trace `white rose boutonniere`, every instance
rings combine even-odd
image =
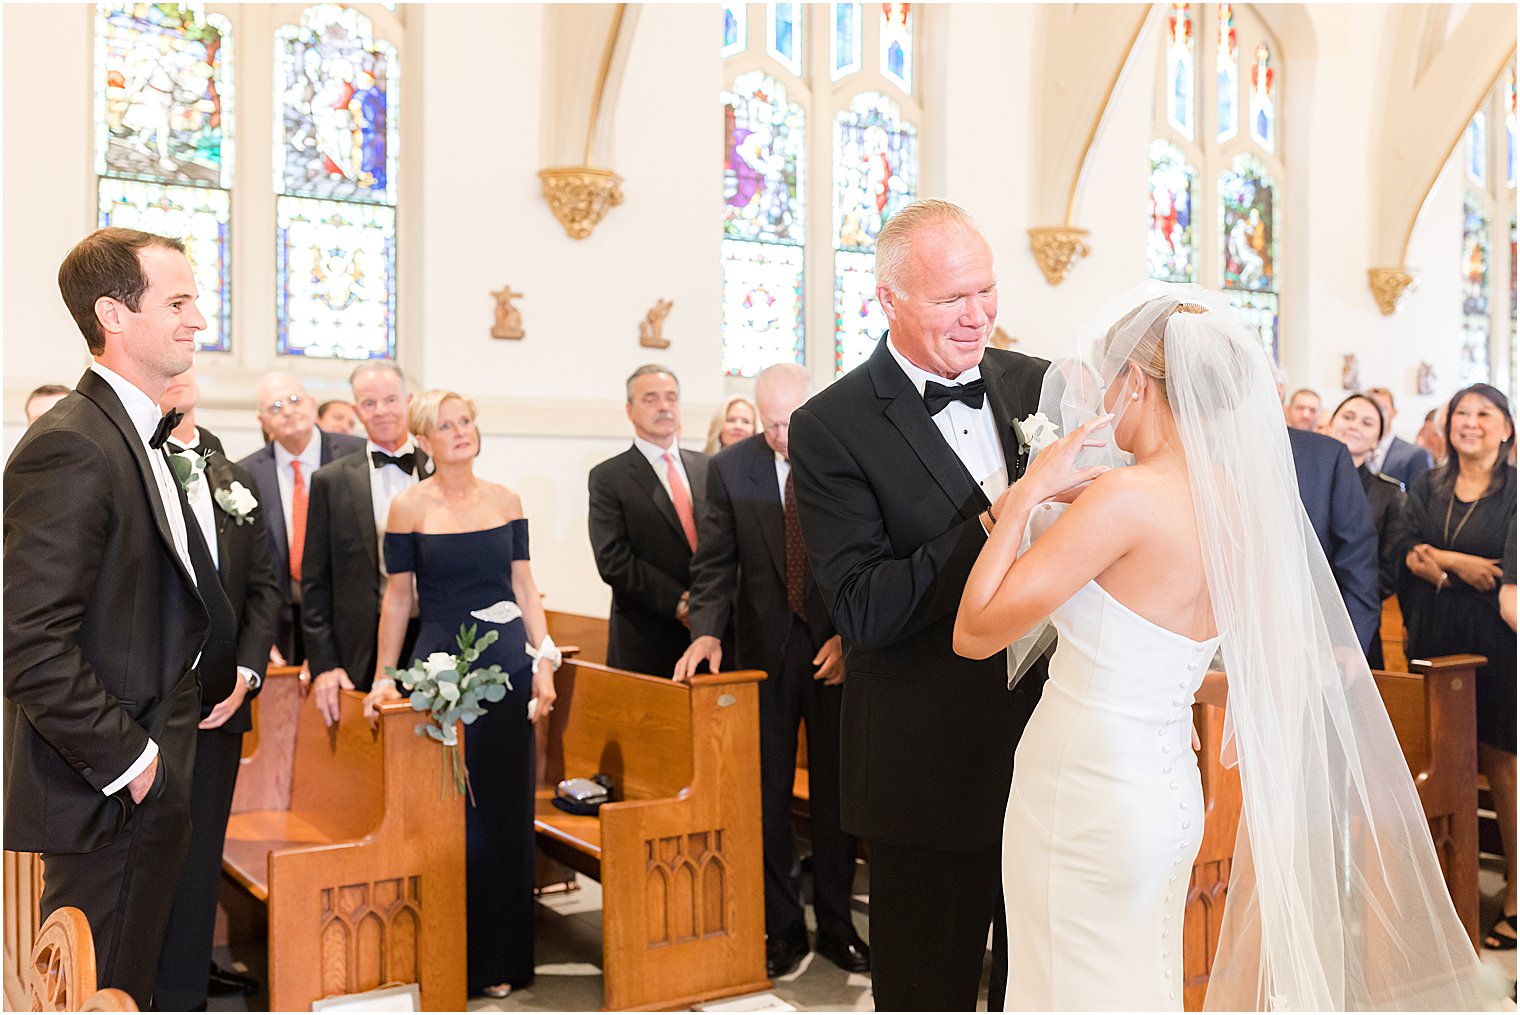
[[[251,513],[259,504],[253,493],[235,479],[229,487],[216,490],[214,497],[215,503],[239,525],[252,523]]]
[[[1042,412],[1035,412],[1021,421],[1017,421],[1015,425],[1021,446],[1028,449],[1031,456],[1059,439],[1055,424]]]

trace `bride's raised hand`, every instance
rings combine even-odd
[[[1038,452],[1023,477],[1015,484],[1028,503],[1035,504],[1050,500],[1070,499],[1086,485],[1108,470],[1107,466],[1078,467],[1077,460],[1084,449],[1104,447],[1106,442],[1094,438],[1092,433],[1112,422],[1113,414],[1104,414],[1093,418]]]

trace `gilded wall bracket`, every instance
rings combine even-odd
[[[1032,251],[1049,284],[1058,285],[1064,281],[1068,272],[1077,261],[1091,253],[1091,249],[1086,240],[1089,230],[1071,226],[1048,226],[1028,229]]]
[[[622,178],[613,171],[582,166],[546,168],[539,172],[544,196],[554,214],[572,239],[587,239],[610,209],[621,204],[624,198],[621,188]]]
[[[1415,278],[1401,266],[1392,268],[1373,268],[1368,270],[1369,284],[1374,298],[1383,316],[1391,316],[1399,310],[1404,296],[1414,286]]]

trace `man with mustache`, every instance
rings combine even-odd
[[[595,467],[590,473],[588,527],[599,574],[612,589],[607,664],[613,667],[645,674],[669,676],[689,644],[688,609],[691,558],[697,544],[696,520],[704,507],[708,455],[679,448],[680,418],[680,385],[674,374],[657,364],[640,366],[626,381],[626,412],[635,432],[633,447]]]

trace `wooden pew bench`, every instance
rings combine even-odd
[[[1473,674],[1484,658],[1470,654],[1410,662],[1411,672],[1374,671],[1374,676],[1414,780],[1447,885],[1459,918],[1476,948],[1478,943],[1477,828],[1474,788],[1476,780],[1476,722]],[[1200,736],[1199,767],[1203,786],[1205,823],[1203,840],[1192,870],[1184,922],[1184,1008],[1189,1011],[1200,1011],[1218,942],[1241,809],[1239,769],[1225,767],[1218,761],[1224,732],[1224,709],[1195,703],[1193,716]]]
[[[342,692],[340,724],[329,731],[313,702],[301,699],[297,669],[271,670],[256,704],[257,746],[242,759],[223,855],[223,872],[242,889],[241,898],[224,890],[224,900],[244,911],[244,919],[230,918],[234,926],[267,925],[270,1010],[306,1010],[319,998],[368,990],[391,982],[418,983],[425,1010],[463,1010],[466,1005],[464,800],[444,781],[440,745],[413,732],[419,717],[405,700],[384,705],[378,731],[362,716],[362,694]],[[249,906],[266,911],[247,919]]]
[[[766,989],[758,752],[758,670],[697,676],[689,686],[571,659],[555,674],[558,698],[547,729],[547,761],[537,799],[535,824],[541,852],[602,883],[604,1008],[615,1010],[669,1009]],[[570,815],[550,803],[559,779],[611,775],[616,788],[597,816]]]

